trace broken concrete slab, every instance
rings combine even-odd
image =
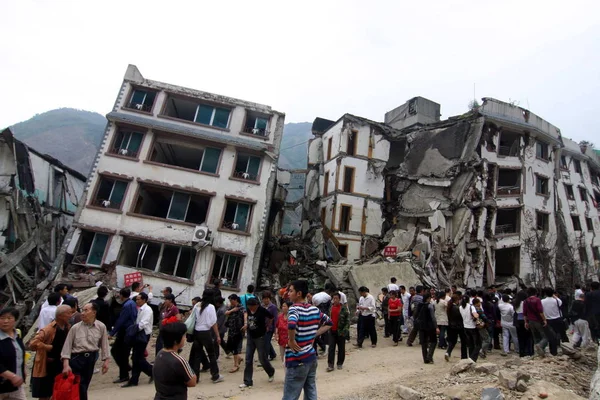
[[[475,371],[479,373],[489,374],[493,374],[497,372],[499,368],[497,364],[491,363],[483,363],[481,364],[477,364],[475,367]]]
[[[368,287],[373,295],[378,293],[380,288],[387,285],[392,277],[396,277],[399,285],[404,285],[407,287],[421,284],[419,277],[414,271],[410,263],[406,262],[388,263],[364,265],[349,265],[350,269],[348,273],[348,278],[357,297],[359,296],[358,288],[362,286]]]
[[[398,229],[393,231],[393,236],[387,245],[388,246],[395,246],[397,250],[397,253],[404,252],[411,249],[415,241],[416,231],[417,233],[416,227],[406,230]],[[381,255],[384,254],[382,249]]]
[[[517,376],[516,372],[505,370],[501,370],[499,373],[498,378],[501,385],[510,390],[515,390],[518,382]]]
[[[398,397],[403,400],[417,400],[421,399],[421,395],[416,391],[413,389],[406,386],[400,385],[396,385],[395,387]]]
[[[450,372],[451,375],[456,375],[463,372],[470,370],[475,364],[475,363],[476,362],[469,358],[465,359],[462,359],[451,367]]]
[[[542,394],[546,394],[546,398],[552,399],[579,400],[584,400],[584,398],[571,391],[564,389],[557,385],[553,383],[541,380],[535,382],[530,385],[526,392],[523,393],[523,398],[540,398],[539,395]]]

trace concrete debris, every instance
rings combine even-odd
[[[526,382],[523,380],[518,380],[516,386],[516,390],[519,392],[526,392],[528,388]]]
[[[468,371],[474,367],[475,363],[472,359],[468,358],[466,359],[462,359],[451,367],[450,372],[451,375],[456,375],[460,373]]]
[[[483,363],[481,364],[477,364],[475,367],[475,372],[479,373],[490,374],[494,374],[498,372],[499,368],[497,364],[491,363]]]
[[[0,267],[0,307],[16,307],[21,313],[16,325],[25,331],[30,328],[37,317],[41,305],[45,300],[50,291],[50,285],[62,276],[62,259],[58,256],[65,241],[68,242],[70,228],[83,192],[86,177],[80,173],[71,169],[52,157],[39,153],[14,137],[10,129],[6,129],[0,133],[0,204]],[[94,286],[95,279],[87,274],[83,274],[80,287]]]
[[[501,370],[498,375],[499,383],[506,388],[510,390],[515,390],[518,382],[517,376],[516,372],[505,370]]]
[[[484,388],[484,389],[481,396],[481,400],[504,400],[504,396],[500,389],[496,388]]]
[[[411,388],[401,385],[395,385],[396,392],[399,398],[403,400],[420,400],[421,396],[418,392]]]

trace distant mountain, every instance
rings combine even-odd
[[[302,123],[289,123],[285,124],[282,142],[280,152],[279,167],[283,169],[305,169],[307,166],[308,144],[308,140],[313,137],[311,130],[312,123],[308,122],[304,122]]]
[[[105,117],[97,113],[68,108],[62,108],[35,115],[31,119],[13,125],[11,129],[16,137],[39,152],[48,154],[56,158],[68,166],[87,176],[91,168],[105,130],[106,122]]]
[[[56,158],[68,166],[87,176],[91,168],[105,131],[106,121],[105,117],[97,113],[69,108],[62,108],[35,115],[31,119],[13,125],[11,129],[17,138],[41,153],[46,153]],[[311,128],[311,123],[285,123],[279,163],[280,168],[289,169],[302,169],[307,167],[307,140],[312,137]]]

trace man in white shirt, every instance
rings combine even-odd
[[[361,296],[359,300],[359,304],[357,307],[357,312],[361,321],[361,326],[359,330],[358,339],[356,344],[353,345],[356,347],[361,348],[366,334],[368,334],[372,343],[371,347],[376,347],[377,343],[377,335],[375,323],[376,315],[376,303],[374,297],[369,293],[369,289],[363,286],[358,289]]]
[[[503,336],[503,349],[502,356],[506,356],[510,351],[510,341],[512,341],[514,345],[514,350],[518,355],[519,349],[517,330],[513,323],[514,321],[514,308],[510,301],[509,296],[505,294],[498,303],[501,319],[501,324]]]
[[[137,295],[136,299],[136,304],[139,308],[135,325],[139,331],[133,340],[132,347],[133,352],[132,359],[132,374],[130,379],[123,387],[130,387],[138,385],[139,378],[142,372],[148,375],[152,381],[153,366],[143,357],[152,332],[153,316],[152,310],[148,305],[148,295],[143,292]]]
[[[397,279],[394,277],[393,276],[390,280],[391,283],[387,285],[388,291],[389,292],[390,292],[394,290],[398,292],[401,290],[397,284]]]
[[[146,293],[148,297],[148,302],[149,302],[153,299],[152,286],[148,284],[147,285],[143,285],[139,282],[134,282],[131,286],[131,292],[130,299],[136,301],[138,295],[142,292]]]
[[[65,297],[68,293],[68,286],[65,284],[60,283],[62,284],[57,284],[54,288],[54,292],[59,294],[60,298],[60,301],[58,305],[62,305],[62,303]],[[46,301],[42,304],[41,308],[42,310],[49,306],[49,303],[47,298]]]
[[[405,286],[401,285],[400,288],[400,296],[402,303],[402,313],[403,317],[402,332],[408,334],[409,331],[408,327],[409,313],[408,314],[409,309],[411,294],[406,290]],[[413,290],[414,292],[414,287]]]
[[[555,293],[552,288],[545,288],[544,291],[545,298],[541,301],[545,317],[548,325],[553,332],[555,337],[553,338],[548,337],[548,341],[555,340],[557,347],[562,337],[564,342],[568,342],[566,331],[567,328],[565,324],[560,307],[562,306],[562,302]]]
[[[318,308],[320,308],[321,305],[326,303],[331,302],[331,296],[324,290],[317,293],[312,296],[312,304]]]
[[[44,328],[54,320],[57,308],[60,304],[62,300],[61,296],[58,292],[54,292],[49,295],[47,299],[48,305],[40,311],[38,322],[38,330]]]

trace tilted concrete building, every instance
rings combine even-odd
[[[113,109],[107,116],[108,122],[104,139],[86,189],[85,203],[78,212],[75,231],[67,249],[66,265],[74,268],[115,270],[117,285],[124,286],[124,274],[140,271],[144,281],[159,289],[171,286],[180,303],[188,304],[216,279],[221,279],[225,293],[244,290],[256,277],[263,246],[266,218],[272,198],[276,176],[275,167],[283,131],[284,114],[263,105],[146,79],[135,66],[129,65]]]
[[[516,276],[530,284],[540,285],[549,282],[568,285],[595,276],[600,259],[598,251],[600,245],[598,211],[600,200],[600,164],[598,155],[590,148],[584,148],[562,137],[559,129],[528,110],[490,98],[484,98],[481,106],[464,115],[439,121],[439,104],[417,97],[387,114],[383,124],[348,115],[333,123],[318,118],[313,126],[317,138],[309,145],[309,162],[321,163],[319,179],[324,225],[331,228],[341,254],[348,248],[347,259],[356,259],[371,255],[374,247],[370,239],[381,238],[379,245],[388,244],[396,247],[402,258],[411,257],[424,280],[434,285],[445,286],[455,283],[471,286],[505,282]],[[354,197],[362,198],[363,212],[352,211],[349,225],[340,210]],[[353,176],[365,177],[359,190],[351,185],[344,186],[344,167],[353,166]],[[352,155],[354,133],[363,134],[363,154]],[[362,245],[349,244],[347,233],[339,231],[350,225]],[[374,138],[373,148],[379,151],[373,159],[369,138]],[[372,168],[381,162],[385,163],[385,168]],[[330,184],[333,180],[335,191],[331,194]],[[347,188],[360,193],[344,193]],[[369,192],[364,199],[361,190]],[[366,225],[368,232],[359,229]]]

